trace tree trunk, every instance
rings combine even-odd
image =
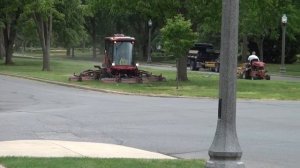
[[[72,50],[72,58],[75,58],[75,53],[74,48],[73,46],[71,52]]]
[[[92,43],[93,47],[93,59],[96,59],[97,55],[97,44],[96,29],[96,23],[95,18],[93,18],[91,19],[92,29],[92,41],[93,45]]]
[[[52,14],[49,15],[46,20],[38,13],[34,13],[33,15],[35,22],[37,26],[38,36],[39,34],[40,42],[42,47],[43,53],[43,65],[42,70],[45,71],[50,71],[50,51],[51,41],[52,23]]]
[[[260,60],[263,61],[264,61],[263,48],[264,38],[262,38],[258,40],[258,44],[259,52]]]
[[[66,56],[69,57],[71,56],[71,48],[69,46],[66,51]]]
[[[5,55],[4,38],[3,37],[3,30],[0,30],[0,59],[4,59],[3,58]]]
[[[247,58],[249,55],[248,42],[247,35],[243,35],[242,50],[242,62],[247,62]]]
[[[264,58],[263,53],[263,49],[264,37],[259,37],[261,38],[255,38],[255,43],[256,43],[258,47],[259,53],[257,53],[260,60],[263,61],[264,60],[263,56]]]
[[[187,75],[187,58],[184,54],[184,56],[181,55],[178,59],[177,68],[177,75],[178,81],[186,81],[188,80]],[[187,10],[185,6],[186,2],[186,0],[180,0],[180,4],[181,4],[179,8],[178,9],[178,13],[184,15],[182,16],[186,16],[187,12]]]
[[[9,45],[7,49],[6,48],[5,63],[7,65],[11,65],[15,63],[12,61],[13,48],[13,45]]]
[[[86,45],[85,39],[83,39],[82,44],[83,51],[85,51]]]
[[[178,79],[180,81],[186,81],[188,80],[187,75],[187,65],[186,67],[187,61],[187,57],[185,56],[181,56],[178,60],[177,71],[178,75],[177,73]]]
[[[185,4],[188,3],[186,1],[188,0],[181,0],[179,1],[180,3],[180,7],[178,9],[178,13],[183,15],[185,18],[187,15],[188,11]]]
[[[34,43],[30,42],[30,50],[31,54],[33,50],[33,44]]]
[[[46,47],[47,54],[45,59],[45,63],[44,66],[45,64],[44,70],[49,71],[50,71],[50,54],[51,44],[52,28],[52,14],[51,14],[47,17],[48,19],[49,20],[45,22],[48,23],[48,26],[45,27],[47,27],[47,31],[46,38],[47,36],[46,43],[47,44]]]
[[[86,24],[85,22],[84,26],[92,40],[92,58],[94,58],[94,60],[97,56],[97,40],[96,27],[97,29],[96,25],[96,21],[95,17],[86,17]],[[84,41],[86,40],[84,39],[83,39]],[[84,44],[85,46],[85,41]]]
[[[26,48],[27,42],[25,39],[23,42],[23,52],[25,53],[26,52]]]
[[[94,39],[93,40],[93,52],[92,50],[93,54],[93,59],[96,59],[97,55],[97,45]]]
[[[8,65],[13,64],[12,58],[13,50],[14,43],[16,35],[16,29],[14,25],[12,24],[10,25],[6,24],[6,27],[4,29],[4,39],[5,55],[5,64]]]
[[[6,65],[13,64],[12,57],[13,53],[13,49],[16,36],[17,23],[22,11],[19,8],[15,13],[15,15],[9,19],[11,19],[11,22],[9,23],[6,22],[3,31],[3,35],[5,55],[5,63]]]

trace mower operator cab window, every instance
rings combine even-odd
[[[117,42],[113,45],[115,45],[114,50],[114,60],[115,65],[131,65],[132,61],[132,54],[133,44],[130,42]]]

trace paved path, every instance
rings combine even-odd
[[[0,141],[0,156],[3,157],[7,156],[30,157],[82,157],[105,158],[119,158],[152,159],[175,159],[172,157],[161,154],[147,151],[118,145],[98,143],[82,142],[65,141],[51,140],[16,140],[14,141]]]
[[[216,127],[217,113],[217,100],[209,99],[158,98],[154,97],[130,96],[89,91],[59,86],[27,80],[19,79],[0,75],[0,141],[21,140],[58,140],[84,142],[95,142],[122,145],[182,158],[208,158],[207,151],[212,141]],[[243,152],[243,159],[248,167],[259,168],[298,168],[298,155],[300,151],[300,121],[300,101],[267,101],[239,100],[237,104],[237,122],[238,134]]]
[[[300,77],[296,76],[298,77],[293,76],[289,76],[277,74],[271,74],[271,80],[283,81],[296,82],[300,82]]]

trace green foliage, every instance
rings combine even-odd
[[[30,46],[34,45],[38,45],[39,44],[39,40],[36,31],[36,25],[34,21],[31,17],[27,17],[29,16],[22,14],[17,28],[18,34],[17,38],[18,37],[16,42],[16,46],[18,46],[17,44],[20,43],[24,46],[21,47],[27,47],[30,43]]]
[[[222,9],[222,1],[218,0],[203,1],[195,0],[190,0],[188,4],[188,15],[191,19],[197,30],[199,34],[200,41],[205,42],[214,43],[216,47],[217,46],[219,45],[220,41],[220,35],[221,35],[220,31],[221,27]]]
[[[83,3],[81,6],[83,12],[84,18],[84,23],[83,25],[88,34],[93,38],[93,33],[96,32],[97,39],[96,40],[101,42],[103,41],[103,37],[116,33],[115,30],[116,30],[115,25],[115,20],[116,14],[112,13],[114,1],[106,0],[85,0],[87,1],[83,1]]]
[[[18,1],[20,0],[1,0],[0,3],[0,29],[5,28],[6,25],[12,24],[13,18],[18,14],[20,15],[23,14],[24,8],[25,6],[28,2],[28,0]],[[17,19],[19,19],[19,15],[18,17]],[[17,24],[19,20],[17,20]],[[14,24],[13,26],[15,26]]]
[[[21,8],[24,3],[24,2],[16,0],[1,0],[0,2],[0,6],[1,10],[0,13],[5,14],[3,13],[12,14],[15,12],[20,8]],[[1,18],[3,18],[6,16],[1,16]]]
[[[289,18],[288,24],[291,24],[291,30],[288,34],[293,38],[294,33],[299,33],[300,24],[295,24],[300,22],[300,14],[298,9],[293,4],[291,0],[282,1],[274,0],[266,0],[262,1],[258,0],[249,1],[245,0],[242,0],[241,3],[240,29],[241,34],[246,34],[252,36],[259,37],[263,36],[264,37],[269,37],[273,39],[278,39],[280,34],[280,30],[281,18],[283,14],[287,14]]]
[[[242,33],[246,33],[247,35],[254,36],[259,38],[261,37],[270,36],[274,38],[278,38],[278,30],[277,32],[278,26],[278,22],[281,17],[282,11],[282,7],[278,2],[277,0],[269,0],[261,1],[257,0],[249,1],[243,0],[241,4],[241,13],[240,22],[241,28],[240,32]]]
[[[220,42],[220,37],[222,1],[218,0],[212,0],[208,1],[204,0],[149,0],[151,1],[140,0],[59,0],[0,0],[0,29],[5,27],[5,24],[11,22],[14,15],[19,11],[25,10],[19,21],[18,36],[30,41],[35,38],[33,34],[30,30],[31,25],[30,20],[34,11],[46,18],[50,13],[53,17],[54,44],[61,46],[67,47],[79,45],[82,38],[86,39],[87,33],[91,35],[96,30],[97,42],[103,42],[103,37],[117,33],[122,33],[136,37],[137,41],[136,45],[140,55],[145,55],[147,50],[148,34],[149,27],[147,23],[150,18],[154,24],[151,28],[152,34],[151,44],[153,49],[160,42],[160,29],[166,24],[167,18],[171,18],[180,13],[191,22],[191,28],[199,34],[198,41],[212,43],[218,47]],[[266,0],[262,1],[258,0],[240,0],[240,39],[244,34],[250,39],[274,41],[273,44],[277,46],[281,39],[281,26],[280,20],[283,13],[286,13],[288,17],[287,32],[287,52],[288,58],[300,51],[299,43],[300,29],[300,5],[299,0],[287,0],[283,1],[275,0]],[[280,52],[280,48],[275,49]],[[263,46],[266,48],[270,46]]]
[[[283,14],[287,14],[288,18],[287,31],[287,41],[292,43],[287,43],[287,56],[286,62],[293,62],[297,53],[296,52],[297,48],[295,44],[300,33],[300,14],[299,9],[296,5],[292,0],[281,1],[275,0],[266,0],[262,1],[258,0],[249,1],[245,0],[242,0],[240,7],[240,32],[241,36],[247,35],[246,36],[257,44],[262,55],[266,55],[264,60],[276,62],[276,60],[280,60],[281,46],[281,18]],[[264,47],[269,49],[264,51]],[[264,42],[267,41],[267,44]]]
[[[2,30],[5,26],[3,22],[3,21],[0,20],[0,30]]]
[[[46,18],[50,15],[49,14],[57,13],[56,9],[54,7],[56,2],[57,4],[58,0],[35,0],[28,3],[27,2],[26,8],[26,12],[30,14],[33,12],[39,13],[40,14],[45,18]]]
[[[297,4],[295,1],[295,4],[289,4],[288,9],[288,11],[286,11],[288,19],[287,32],[288,30],[287,34],[288,38],[292,40],[293,41],[300,41],[296,36],[299,36],[300,34],[300,24],[299,26],[300,20],[300,9],[299,11],[300,6],[300,2],[298,0]],[[298,6],[297,5],[298,2]],[[300,50],[300,47],[299,48]]]
[[[57,3],[56,8],[64,17],[60,19],[56,19],[54,22],[54,29],[58,37],[57,39],[63,47],[70,48],[78,45],[81,41],[86,35],[86,33],[83,26],[85,13],[84,9],[84,5],[81,5],[81,1],[79,0],[63,0],[58,4]]]
[[[147,47],[148,39],[148,31],[149,29],[148,24],[148,20],[151,19],[153,23],[151,28],[152,34],[152,38],[151,40],[152,46],[155,46],[157,41],[153,39],[158,39],[159,33],[160,28],[165,24],[166,18],[170,18],[177,14],[177,10],[180,6],[179,0],[153,0],[149,1],[139,0],[132,0],[128,1],[124,0],[115,0],[110,3],[111,5],[109,13],[112,17],[114,23],[111,29],[113,29],[118,33],[122,33],[133,36],[137,39],[137,43],[135,44],[139,53],[139,56],[146,56]]]
[[[25,13],[28,17],[32,17],[32,16],[34,13],[39,15],[44,20],[48,20],[49,18],[49,16],[51,16],[56,19],[63,19],[64,17],[63,13],[59,12],[57,6],[62,3],[64,2],[60,0],[33,0],[35,1],[28,0],[28,2],[24,4],[24,15]]]
[[[167,20],[167,24],[161,30],[162,36],[163,46],[167,53],[173,55],[178,58],[184,56],[185,56],[189,49],[194,43],[198,34],[196,32],[195,34],[191,28],[191,24],[192,25],[190,20],[185,20],[183,16],[182,15],[178,15],[173,18]]]

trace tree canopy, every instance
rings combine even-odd
[[[183,16],[182,15],[178,15],[173,18],[169,19],[167,19],[166,25],[161,29],[163,45],[167,53],[174,55],[177,58],[184,56],[185,56],[190,47],[192,47],[197,37],[197,34],[193,32],[191,28],[192,24],[190,20],[185,20]]]
[[[80,46],[83,40],[93,49],[93,56],[90,58],[95,58],[99,56],[98,51],[102,48],[103,42],[103,37],[118,33],[122,33],[136,37],[137,55],[139,59],[146,59],[148,48],[148,31],[151,30],[152,34],[150,41],[153,49],[159,43],[161,43],[161,34],[160,29],[168,23],[168,19],[173,18],[179,13],[185,18],[190,20],[191,29],[199,34],[197,41],[212,43],[219,48],[220,42],[221,14],[222,1],[218,0],[205,1],[193,0],[152,0],[148,1],[140,0],[131,0],[129,1],[121,0],[34,0],[36,1],[26,0],[20,1],[16,0],[0,0],[0,57],[5,58],[5,63],[8,64],[12,63],[12,55],[17,45],[15,45],[16,39],[23,43],[24,48],[29,45],[34,45],[42,48],[44,55],[44,59],[43,70],[50,70],[50,51],[51,44],[69,49]],[[245,56],[249,52],[253,50],[257,52],[262,59],[268,62],[278,62],[280,57],[281,27],[281,16],[286,13],[288,17],[287,32],[287,56],[286,60],[289,62],[294,62],[296,54],[300,52],[300,9],[300,4],[298,0],[266,0],[262,1],[256,0],[249,1],[245,0],[240,0],[240,37],[239,35],[241,53]],[[154,25],[150,29],[147,23],[150,18]],[[36,43],[36,39],[39,39],[39,44]],[[36,29],[37,34],[31,30]],[[168,47],[167,43],[164,47]]]
[[[175,56],[177,59],[177,80],[187,80],[186,69],[187,68],[180,68],[180,66],[178,60],[183,57],[186,57],[188,51],[193,45],[197,37],[197,33],[194,33],[191,27],[192,25],[191,21],[189,20],[185,20],[183,16],[180,14],[173,17],[175,18],[168,19],[166,24],[161,30],[162,36],[163,46],[166,52],[170,54]]]

